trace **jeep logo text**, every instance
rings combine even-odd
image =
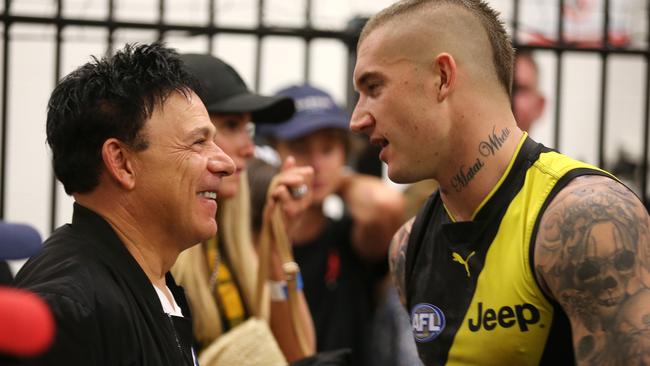
[[[469,318],[468,323],[470,331],[475,332],[479,331],[481,327],[488,331],[495,329],[498,326],[505,328],[509,328],[517,324],[522,332],[528,331],[530,325],[537,323],[540,319],[540,315],[539,311],[534,305],[527,303],[511,306],[504,306],[497,310],[490,308],[483,309],[483,303],[479,301],[477,317],[475,319]]]

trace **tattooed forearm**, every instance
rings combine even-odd
[[[623,364],[650,365],[650,270],[650,261],[648,255],[650,248],[650,221],[646,210],[635,196],[618,182],[605,177],[587,177],[577,179],[556,197],[545,213],[538,235],[535,258],[537,271],[572,320],[577,359],[583,364]]]
[[[411,230],[415,217],[408,221],[397,231],[392,240],[389,252],[389,265],[398,294],[403,304],[406,305],[405,290],[405,275],[406,255],[407,245]]]
[[[462,165],[456,175],[453,176],[450,183],[456,192],[460,192],[474,179],[477,174],[485,165],[485,160],[478,156],[475,161],[470,166]],[[485,158],[495,155],[498,150],[502,147],[504,143],[510,135],[510,129],[506,128],[502,129],[499,133],[494,132],[496,127],[493,127],[492,133],[484,140],[479,143],[478,151],[481,156]]]

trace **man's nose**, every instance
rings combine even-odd
[[[350,128],[353,132],[370,134],[370,130],[374,124],[374,120],[372,116],[364,107],[361,103],[361,98],[352,113],[350,124]]]
[[[208,162],[208,168],[213,174],[217,174],[223,176],[227,176],[233,174],[235,170],[235,165],[232,159],[226,154],[216,145],[216,150],[214,154],[210,158]]]

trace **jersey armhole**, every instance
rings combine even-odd
[[[430,196],[423,207],[417,215],[412,227],[407,243],[404,279],[405,295],[408,309],[411,309],[410,298],[411,291],[410,280],[415,264],[415,260],[422,245],[423,238],[426,233],[426,223],[430,220],[435,202],[439,200],[439,192],[437,191]]]

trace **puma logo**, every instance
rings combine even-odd
[[[469,269],[468,264],[469,259],[474,255],[475,255],[475,251],[472,251],[465,259],[459,254],[455,252],[452,252],[452,257],[453,261],[462,264],[465,268],[468,277],[471,277]]]

